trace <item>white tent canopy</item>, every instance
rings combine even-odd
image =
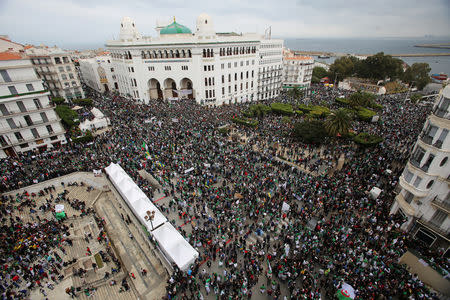
[[[152,229],[150,222],[145,220],[146,211],[156,211],[152,223],[154,228],[158,227],[168,220],[134,182],[120,166],[116,164],[112,164],[105,169],[111,181],[132,210],[134,214],[138,217],[140,222],[146,226],[148,225],[148,230],[151,231]]]
[[[154,237],[165,256],[171,261],[175,263],[180,269],[186,271],[199,255],[198,253],[182,236],[168,221],[166,223],[152,232]]]
[[[163,254],[169,261],[174,263],[182,270],[186,271],[199,255],[199,254],[168,221],[167,219],[121,167],[117,164],[111,163],[112,164],[104,169],[109,176],[109,178],[138,219],[147,229],[153,236],[158,243],[160,249]],[[146,220],[147,212],[154,212],[155,212],[152,222]]]

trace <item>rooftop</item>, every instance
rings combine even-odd
[[[5,51],[7,52],[0,52],[0,61],[13,60],[18,60],[26,58],[25,55],[22,54],[18,52]]]

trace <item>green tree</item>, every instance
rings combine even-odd
[[[327,70],[325,68],[321,67],[315,67],[313,68],[312,79],[312,83],[320,83],[321,78],[326,77],[328,74]]]
[[[302,97],[303,96],[303,92],[297,87],[292,87],[294,88],[290,89],[288,93],[290,97],[291,97],[295,100],[296,100]]]
[[[407,68],[403,75],[403,81],[408,83],[411,84],[415,84],[416,87],[420,90],[422,90],[427,84],[431,82],[431,79],[429,75],[431,69],[428,63],[414,63],[414,64]]]
[[[351,118],[344,109],[339,109],[328,116],[324,124],[324,127],[330,136],[336,136],[338,133],[343,135],[348,134],[349,129],[352,121]]]
[[[336,83],[343,80],[345,78],[351,76],[355,74],[355,67],[359,61],[356,57],[352,56],[346,56],[336,59],[334,63],[330,65],[329,75],[331,79],[329,80],[334,81],[336,77]]]
[[[376,97],[374,95],[364,92],[359,91],[354,93],[349,97],[349,103],[354,107],[360,106],[364,107],[371,106],[372,103]]]
[[[388,78],[392,79],[401,78],[403,71],[402,65],[403,65],[402,61],[389,55],[385,55],[381,52],[374,55],[368,57],[364,60],[359,61],[356,65],[356,72],[358,76],[364,78],[368,78],[376,80],[385,80]]]
[[[323,122],[315,120],[310,121],[306,121],[295,124],[293,131],[293,136],[299,140],[306,143],[322,143],[327,135],[327,133],[324,127]]]
[[[420,94],[415,93],[417,94],[412,94],[410,97],[410,99],[412,103],[416,103],[420,101],[422,99],[422,95]]]

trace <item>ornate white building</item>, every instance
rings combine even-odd
[[[305,56],[295,55],[291,50],[285,50],[283,54],[283,88],[294,88],[292,87],[305,88],[310,87],[314,65],[314,58],[309,56]]]
[[[426,122],[413,150],[410,158],[399,181],[401,189],[391,209],[391,214],[399,212],[408,219],[402,226],[402,229],[410,231],[413,236],[424,241],[429,245],[448,249],[450,240],[450,188],[450,138],[448,134],[450,129],[450,86],[446,86],[438,97],[433,109]]]
[[[53,97],[61,97],[67,99],[84,98],[84,94],[74,63],[71,58],[69,53],[57,47],[38,46],[27,49],[26,52],[30,57],[36,71],[39,77],[44,80],[50,92]]]
[[[81,77],[82,82],[91,88],[100,93],[111,91],[113,92],[119,89],[117,79],[111,58],[110,56],[98,56],[94,58],[82,59],[78,60]]]
[[[106,46],[111,55],[120,94],[147,102],[152,99],[167,99],[180,97],[195,98],[198,103],[209,105],[217,105],[247,101],[253,101],[271,98],[279,94],[281,86],[283,40],[272,39],[257,34],[215,33],[212,17],[202,13],[197,19],[195,32],[174,21],[170,25],[158,23],[156,29],[158,33],[158,37],[144,37],[139,33],[133,20],[127,17],[122,19],[119,39],[106,42]]]
[[[25,57],[23,53],[10,51],[0,53],[0,158],[11,156],[15,156],[19,153],[37,149],[41,151],[66,143],[65,132],[57,115],[54,110],[54,106],[50,104],[49,96],[50,94],[43,85],[42,80],[38,78],[31,62],[29,58]]]

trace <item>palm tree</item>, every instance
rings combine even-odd
[[[324,126],[327,131],[331,136],[335,136],[338,134],[347,134],[351,125],[352,120],[351,119],[351,118],[344,109],[338,109],[340,110],[336,111],[329,115],[325,122]]]

